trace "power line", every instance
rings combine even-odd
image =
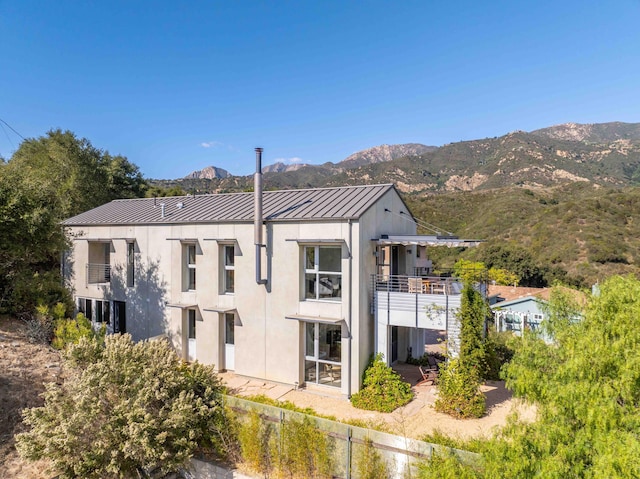
[[[25,140],[25,138],[10,125],[7,122],[0,118],[0,122],[1,122],[7,126],[10,129],[23,140]]]
[[[3,124],[0,123],[0,129],[1,127],[3,131],[13,150],[15,147],[6,129]]]
[[[415,217],[411,217],[409,214],[402,211],[398,214],[392,211],[387,209],[387,211],[397,216],[402,217],[412,222],[417,225],[429,230],[439,235],[444,231],[447,235],[453,235],[453,233],[426,222],[417,220]]]

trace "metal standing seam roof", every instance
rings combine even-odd
[[[254,217],[254,193],[213,194],[173,197],[168,197],[116,200],[63,221],[65,226],[84,225],[176,224],[191,223],[250,222]],[[263,191],[263,218],[268,221],[348,219],[357,219],[371,206],[387,192],[396,188],[391,184],[342,187],[268,191]],[[165,216],[162,218],[162,204],[165,204]]]

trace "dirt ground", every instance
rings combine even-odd
[[[487,398],[487,414],[479,419],[456,419],[434,410],[434,404],[437,398],[437,386],[429,385],[416,385],[421,378],[417,366],[404,364],[399,364],[393,368],[408,382],[412,385],[415,397],[409,404],[390,413],[381,413],[357,409],[342,395],[325,390],[303,389],[294,390],[288,385],[277,384],[234,375],[233,373],[222,373],[221,375],[233,394],[244,396],[263,394],[273,399],[292,402],[300,407],[310,407],[322,415],[333,416],[340,420],[356,419],[365,421],[372,426],[382,427],[389,432],[408,437],[420,439],[425,435],[438,431],[448,436],[464,439],[475,437],[489,437],[495,434],[496,427],[504,426],[510,412],[517,411],[522,420],[535,420],[535,408],[523,404],[514,398],[501,381],[489,381],[481,387]]]
[[[49,465],[45,460],[33,463],[24,461],[19,457],[14,444],[14,435],[25,429],[20,411],[24,408],[42,405],[43,401],[40,395],[44,390],[44,383],[58,381],[60,373],[60,356],[58,352],[49,347],[37,344],[32,344],[27,341],[25,324],[18,320],[0,317],[0,478],[18,478],[49,479],[54,475],[46,471]]]
[[[333,416],[339,419],[358,419],[396,434],[419,439],[425,434],[438,430],[446,435],[463,438],[486,437],[494,433],[495,428],[505,424],[507,416],[515,407],[523,418],[532,420],[535,416],[535,410],[516,402],[502,382],[488,382],[483,388],[487,398],[487,413],[483,418],[470,420],[457,420],[434,410],[433,405],[437,397],[437,387],[429,385],[416,385],[421,377],[416,366],[400,364],[395,368],[413,387],[416,397],[410,404],[391,413],[380,413],[360,410],[353,407],[344,396],[324,389],[295,389],[288,385],[267,382],[226,373],[220,374],[232,393],[240,395],[264,394],[274,399],[290,401],[301,407],[311,407],[320,414]],[[25,325],[22,321],[0,317],[0,478],[49,479],[55,475],[48,470],[49,464],[45,461],[31,463],[21,460],[15,448],[13,435],[25,430],[20,411],[24,408],[41,405],[43,401],[40,395],[44,390],[44,383],[60,381],[61,362],[59,353],[49,347],[27,341]]]

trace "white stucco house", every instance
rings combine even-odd
[[[240,375],[313,388],[333,388],[348,396],[360,389],[362,373],[372,353],[381,351],[390,364],[411,346],[415,352],[424,347],[424,329],[453,329],[461,285],[453,279],[430,278],[426,247],[430,245],[461,245],[463,240],[416,235],[416,222],[393,185],[378,185],[262,192],[261,175],[256,174],[256,193],[219,194],[175,197],[117,200],[63,221],[73,246],[63,261],[64,276],[74,295],[77,307],[96,323],[106,323],[109,332],[129,332],[136,341],[165,335],[185,360],[197,360]]]

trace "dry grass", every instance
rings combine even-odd
[[[42,393],[46,382],[59,381],[61,370],[60,366],[61,362],[59,353],[46,345],[30,343],[26,336],[26,329],[24,323],[12,318],[0,317],[0,477],[28,479],[48,479],[56,475],[48,470],[50,464],[45,461],[29,462],[22,460],[16,451],[14,435],[26,429],[22,421],[21,410],[26,407],[43,405]]]

